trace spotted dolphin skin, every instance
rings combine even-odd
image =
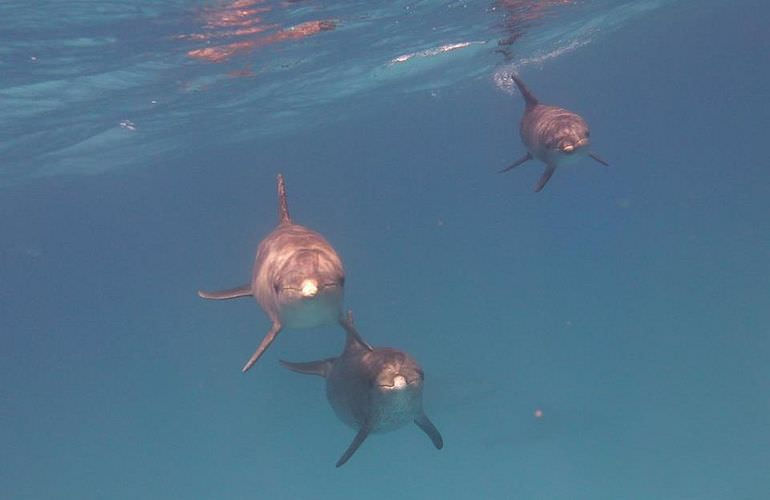
[[[526,108],[520,124],[520,136],[528,151],[524,156],[499,172],[506,172],[533,158],[537,159],[545,163],[546,168],[535,188],[536,193],[541,191],[559,165],[565,163],[574,158],[585,155],[606,166],[607,162],[588,150],[590,132],[587,124],[581,116],[565,109],[541,104],[517,76],[511,73],[511,77],[525,100]]]
[[[344,326],[347,332],[347,341],[343,352],[339,357],[304,363],[280,362],[286,367],[299,373],[317,375],[326,378],[326,395],[339,420],[356,429],[357,433],[352,442],[336,464],[337,468],[346,463],[370,433],[377,433],[391,431],[413,422],[429,437],[437,449],[443,448],[443,440],[439,432],[423,411],[422,398],[424,375],[418,363],[406,353],[392,348],[373,348],[362,341],[353,324],[352,314],[348,313]]]
[[[204,299],[222,300],[253,296],[272,322],[272,326],[242,370],[244,372],[253,366],[274,340],[284,326],[291,328],[307,328],[345,321],[342,315],[342,304],[345,275],[342,262],[335,250],[321,234],[292,222],[287,205],[284,177],[279,174],[277,180],[279,207],[279,225],[261,241],[257,249],[251,283],[236,288],[214,292],[199,291],[198,295]]]

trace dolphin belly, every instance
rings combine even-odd
[[[326,392],[327,398],[336,415],[343,423],[357,430],[365,423],[368,415],[368,395],[370,388],[366,380],[359,375],[359,368],[356,363],[356,359],[343,358],[337,360],[327,377]]]
[[[301,299],[282,305],[279,312],[279,316],[283,325],[290,328],[302,329],[315,327],[339,322],[340,314],[341,314],[342,294],[342,289],[336,289],[321,293],[317,296],[310,299]]]
[[[415,391],[405,390],[397,393],[375,396],[372,406],[372,432],[381,433],[389,432],[395,430],[413,422],[422,412],[421,394]]]

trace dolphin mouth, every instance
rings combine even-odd
[[[566,144],[560,147],[561,151],[566,154],[571,154],[584,147],[588,145],[589,141],[587,138],[583,138],[578,140],[578,141],[574,143]]]
[[[386,390],[394,391],[404,389],[420,381],[422,379],[409,380],[406,376],[402,375],[396,375],[393,379],[393,384],[378,384],[378,386]]]
[[[290,292],[289,291],[298,293],[303,299],[311,299],[315,298],[329,290],[340,289],[343,287],[338,283],[333,283],[335,282],[321,284],[319,285],[316,281],[307,279],[303,281],[300,287],[284,286],[279,288],[282,291]]]

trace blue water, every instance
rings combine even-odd
[[[770,499],[770,163],[766,149],[770,118],[770,4],[762,0],[589,0],[544,7],[521,1],[507,11],[495,2],[253,2],[271,32],[317,19],[335,19],[336,29],[248,48],[219,63],[191,57],[188,52],[268,35],[237,36],[205,20],[227,1],[61,2],[3,2],[0,12],[0,499],[78,498],[361,498]],[[239,372],[270,324],[252,300],[213,304],[197,298],[196,289],[235,286],[248,280],[256,244],[276,225],[275,173],[285,174],[294,220],[323,232],[339,251],[347,269],[346,301],[369,342],[404,349],[419,359],[426,373],[425,408],[446,441],[441,452],[414,426],[370,437],[345,467],[333,467],[355,433],[338,421],[325,400],[323,381],[282,370],[277,359],[316,360],[339,353],[344,338],[339,328],[284,332],[250,373]],[[609,169],[587,159],[558,170],[541,194],[531,191],[543,168],[532,161],[503,176],[494,173],[524,153],[517,130],[524,103],[501,75],[516,70],[541,100],[581,112],[591,126],[594,150],[613,164]],[[504,57],[497,41],[516,34]]]

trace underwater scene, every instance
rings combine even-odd
[[[766,150],[770,128],[770,3],[763,0],[549,0],[421,1],[225,0],[21,1],[0,4],[0,499],[770,499],[770,158]]]

